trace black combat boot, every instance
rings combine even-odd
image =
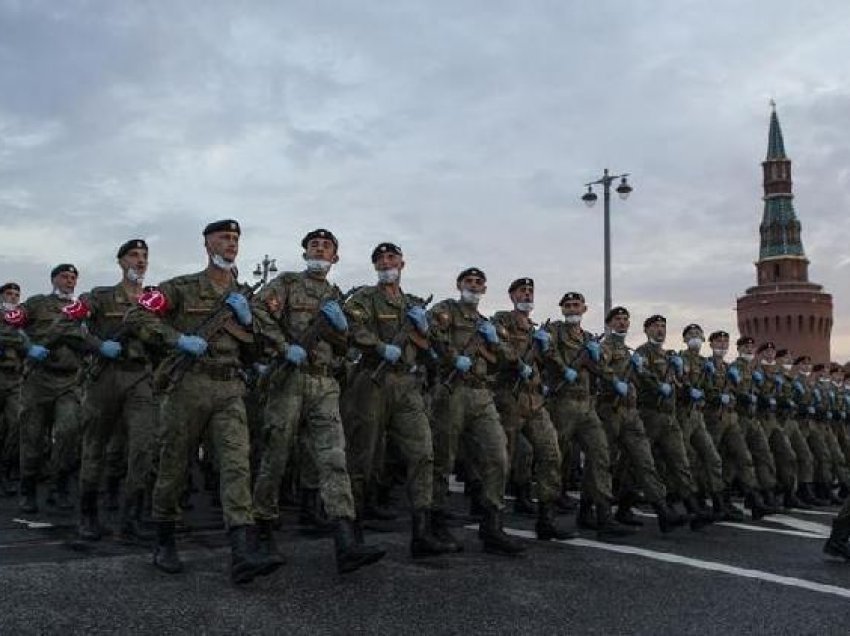
[[[312,531],[322,534],[330,534],[335,530],[335,526],[333,522],[328,519],[324,511],[322,502],[317,489],[303,488],[301,490],[300,503],[299,524],[309,527]]]
[[[554,503],[545,503],[541,501],[538,505],[538,517],[535,526],[535,530],[538,540],[548,541],[549,540],[564,540],[573,539],[578,536],[576,533],[558,528],[555,522],[556,519]]]
[[[842,558],[846,560],[850,560],[850,545],[848,545],[848,538],[850,538],[850,518],[835,518],[832,523],[832,531],[823,548],[823,552],[830,556]]]
[[[578,511],[576,519],[576,525],[579,529],[590,530],[598,530],[597,521],[597,517],[594,516],[593,503],[589,497],[583,493],[582,494],[579,503]]]
[[[678,512],[664,500],[661,500],[652,504],[653,509],[656,513],[658,525],[661,532],[666,533],[672,532],[676,527],[680,527],[688,523],[689,519],[687,515],[682,515]]]
[[[765,503],[760,491],[755,490],[745,493],[745,506],[750,509],[753,520],[759,520],[770,514],[776,514]]]
[[[334,539],[336,560],[338,572],[343,574],[352,572],[360,568],[378,561],[385,556],[386,551],[378,547],[366,545],[358,540],[355,524],[352,520],[344,518],[338,518],[335,523]]]
[[[21,478],[20,485],[20,490],[19,511],[26,513],[36,513],[39,511],[38,504],[37,479],[31,477]]]
[[[739,509],[726,502],[720,493],[715,493],[711,495],[712,505],[712,510],[715,521],[723,521],[740,522],[744,520],[744,515]]]
[[[510,556],[515,556],[525,551],[525,548],[517,541],[506,534],[503,529],[501,510],[489,505],[485,510],[485,515],[479,526],[478,534],[483,543],[484,551],[495,554]]]
[[[414,510],[412,517],[411,546],[411,554],[413,558],[418,558],[439,555],[457,551],[456,546],[444,543],[432,532],[432,524],[431,511],[427,509]]]
[[[574,498],[570,496],[566,488],[564,486],[559,496],[555,501],[557,511],[561,514],[571,514],[577,510],[578,503]]]
[[[811,506],[822,507],[829,505],[828,501],[822,499],[817,496],[813,487],[813,483],[800,483],[798,490],[798,496],[802,501]]]
[[[256,538],[256,550],[258,554],[269,562],[270,568],[273,563],[275,569],[283,565],[286,561],[283,555],[279,551],[274,534],[274,522],[271,520],[257,520],[255,528],[253,533]]]
[[[144,526],[142,521],[142,517],[144,506],[144,492],[140,491],[125,498],[122,507],[120,523],[120,533],[122,538],[133,541],[149,541],[154,538],[154,533]]]
[[[615,519],[619,524],[635,527],[642,527],[644,524],[633,512],[631,508],[633,504],[633,497],[631,493],[626,493],[620,497],[615,515]]]
[[[616,522],[612,515],[610,505],[606,504],[596,504],[596,519],[597,539],[604,540],[620,538],[634,535],[637,531],[636,527],[629,526],[620,524]]]
[[[713,514],[707,509],[700,507],[694,495],[689,495],[682,500],[690,518],[689,524],[692,531],[696,531],[714,522]]]
[[[516,495],[513,507],[513,512],[518,515],[533,516],[537,515],[538,511],[532,498],[532,487],[531,482],[514,487]]]
[[[797,497],[794,487],[785,488],[783,495],[783,504],[785,509],[793,509],[795,508],[805,510],[810,510],[811,508]]]
[[[154,553],[153,560],[155,567],[169,574],[175,574],[183,571],[183,565],[180,559],[176,548],[175,533],[175,521],[157,521],[157,540]]]
[[[482,503],[482,493],[483,487],[480,481],[475,480],[475,481],[468,480],[465,484],[464,491],[470,497],[469,514],[473,518],[478,520],[482,519],[485,513],[483,504]]]
[[[447,552],[459,553],[463,551],[463,546],[450,532],[447,525],[445,512],[441,510],[432,510],[430,519],[431,523],[431,532],[441,543],[447,546]]]
[[[7,497],[14,497],[18,492],[16,480],[13,477],[13,466],[11,462],[7,462],[0,465],[0,495]]]
[[[228,531],[231,547],[231,582],[238,584],[248,583],[258,576],[264,576],[270,574],[280,567],[284,563],[280,558],[262,554],[257,548],[258,540],[255,525],[232,526]]]
[[[120,491],[121,477],[108,477],[106,481],[106,490],[104,504],[104,509],[108,511],[115,511],[119,510],[120,504]]]
[[[369,520],[386,521],[392,521],[398,519],[398,513],[393,509],[388,506],[381,505],[373,488],[370,488],[370,493],[368,497],[363,512],[363,519]]]
[[[65,511],[71,510],[74,508],[74,504],[70,499],[68,487],[69,477],[67,473],[63,472],[57,475],[54,492],[53,493],[52,503],[57,509]]]
[[[103,533],[98,518],[98,494],[96,490],[94,491],[88,491],[83,493],[80,500],[80,520],[78,530],[78,534],[79,538],[85,541],[99,541],[102,537]]]
[[[782,510],[779,506],[774,493],[772,489],[765,489],[762,494],[763,496],[765,506],[768,511],[767,515],[768,514],[778,514],[782,512]]]

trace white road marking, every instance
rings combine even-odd
[[[831,532],[831,527],[823,524],[799,519],[782,514],[775,514],[766,518],[767,521],[781,524],[794,529],[819,535],[825,538],[829,536]]]
[[[764,525],[754,525],[738,522],[717,522],[713,525],[719,525],[757,532],[763,532],[821,540],[829,536],[830,528],[822,524],[797,519],[785,515],[777,514],[764,517],[763,521],[777,523],[793,529],[791,530],[782,529]],[[632,509],[636,516],[656,518],[655,513],[649,513],[636,509]]]
[[[578,538],[569,540],[549,542],[579,547],[584,547],[637,556],[664,562],[688,566],[693,568],[716,572],[788,586],[850,599],[850,589],[815,582],[797,578],[784,576],[765,571],[742,568],[714,561],[708,561],[662,552],[618,544],[607,543],[585,539]],[[535,539],[535,532],[505,528],[505,532],[511,535],[524,538]]]
[[[794,530],[788,530],[765,526],[756,526],[738,522],[718,522],[713,525],[724,526],[758,532],[764,532],[819,540],[823,540],[827,535],[817,534],[810,532]]]
[[[29,520],[17,518],[13,518],[12,521],[14,523],[18,523],[27,526],[28,529],[37,529],[50,528],[55,526],[48,522],[31,521]]]

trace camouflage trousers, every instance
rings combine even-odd
[[[847,426],[847,420],[836,417],[830,421],[830,427],[838,443],[838,445],[845,459],[845,463],[850,462],[850,435],[848,435]]]
[[[573,445],[577,444],[584,457],[584,467],[582,479],[582,492],[586,493],[597,505],[609,506],[614,500],[612,489],[611,460],[607,437],[602,423],[589,396],[576,398],[571,396],[561,396],[549,403],[548,408],[555,425],[562,457],[567,458],[572,457]]]
[[[80,415],[80,402],[77,384],[77,373],[59,374],[37,368],[30,373],[23,384],[20,437],[20,466],[22,478],[37,478],[42,471],[45,456],[49,455],[48,473],[58,480],[65,479],[76,467],[79,457]]]
[[[352,379],[343,402],[343,421],[346,443],[346,456],[352,491],[359,511],[365,503],[370,480],[380,472],[385,456],[384,449],[387,444],[391,445],[405,466],[407,495],[413,510],[430,508],[432,502],[434,453],[430,426],[426,412],[419,378],[407,373],[386,372],[380,386],[370,379],[374,369],[362,368]]]
[[[826,425],[822,422],[807,418],[801,424],[801,431],[805,437],[814,459],[814,481],[821,483],[832,483],[835,477],[833,466],[833,456],[828,446],[827,437],[825,433]]]
[[[249,441],[246,412],[242,398],[245,388],[241,379],[227,380],[214,379],[199,371],[189,370],[180,383],[162,398],[160,413],[160,442],[159,465],[153,496],[153,516],[155,520],[172,521],[180,519],[179,500],[186,486],[187,468],[190,451],[197,448],[205,432],[210,431],[216,451],[220,473],[220,494],[225,522],[229,528],[253,523],[250,483],[249,452]]]
[[[519,468],[513,479],[516,484],[522,486],[530,483],[533,474],[537,476],[536,493],[539,501],[546,503],[553,501],[559,495],[561,483],[561,459],[556,432],[548,412],[542,405],[533,409],[527,406],[528,401],[514,396],[512,387],[502,387],[495,393],[495,403],[506,438],[506,457],[510,460],[518,455],[532,460],[514,462],[514,466]],[[518,441],[523,436],[530,448],[517,449]]]
[[[746,413],[738,413],[738,419],[754,464],[757,480],[761,489],[773,491],[777,485],[776,472],[776,467],[767,436],[759,420]]]
[[[119,478],[126,472],[125,494],[130,495],[141,493],[145,490],[151,470],[156,418],[149,370],[145,368],[126,369],[116,365],[108,365],[97,379],[87,385],[83,401],[83,439],[80,475],[80,489],[82,493],[97,491],[106,465],[110,478]]]
[[[827,424],[821,424],[826,445],[830,456],[832,473],[832,479],[836,479],[850,488],[850,472],[846,458],[841,450],[840,444],[832,428]]]
[[[778,485],[784,490],[796,491],[797,485],[797,474],[798,470],[797,457],[789,438],[777,417],[776,413],[772,411],[761,413],[760,419],[774,458]]]
[[[647,408],[641,408],[640,413],[654,455],[656,466],[664,466],[664,474],[667,479],[667,489],[683,498],[690,496],[696,492],[696,488],[691,471],[682,431],[674,413]]]
[[[19,373],[10,374],[0,371],[0,466],[18,466],[20,451],[21,378]]]
[[[706,493],[713,494],[721,493],[724,487],[721,458],[713,440],[707,429],[703,411],[695,405],[679,409],[678,418],[689,461],[694,478]]]
[[[281,369],[270,379],[269,392],[263,420],[263,451],[254,491],[254,501],[257,519],[274,520],[279,516],[278,497],[281,480],[286,471],[288,461],[299,434],[304,436],[304,441],[318,471],[320,495],[329,517],[354,519],[355,512],[350,480],[346,467],[345,440],[339,407],[340,392],[338,383],[334,378],[290,369]]]
[[[796,457],[797,463],[797,479],[798,483],[810,483],[814,481],[814,457],[802,432],[797,418],[793,415],[785,414],[779,422],[789,440]]]
[[[607,399],[597,405],[597,413],[605,428],[612,464],[611,476],[617,476],[619,483],[619,496],[639,488],[651,503],[659,502],[666,497],[667,491],[657,471],[649,439],[643,422],[636,408],[623,405],[616,405]]]
[[[759,489],[752,456],[747,445],[744,434],[738,419],[738,415],[731,409],[711,409],[704,412],[706,427],[721,457],[723,486],[729,486],[738,478],[746,490],[755,490]]]
[[[432,404],[431,426],[434,445],[434,481],[433,504],[435,509],[442,509],[445,505],[449,484],[449,479],[459,447],[462,443],[465,460],[471,463],[474,473],[480,478],[482,485],[481,499],[485,505],[501,510],[508,464],[507,453],[507,442],[491,392],[487,388],[458,384],[451,390],[441,384],[436,388]]]

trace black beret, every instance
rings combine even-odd
[[[787,349],[781,349],[777,350],[776,355],[777,358],[781,358],[789,355],[790,351]]]
[[[606,323],[611,321],[615,317],[620,316],[631,317],[627,309],[621,306],[617,306],[610,309],[605,318]]]
[[[206,236],[212,233],[225,231],[228,232],[235,232],[241,236],[241,229],[237,221],[230,219],[225,219],[214,222],[208,224],[203,231],[203,235]]]
[[[486,276],[483,271],[475,267],[471,267],[465,269],[459,273],[456,279],[458,283],[464,278],[470,276],[476,276],[482,278],[486,283]]]
[[[508,293],[512,293],[516,289],[522,286],[529,286],[534,288],[534,283],[533,279],[525,277],[527,278],[520,278],[513,281],[510,285],[508,289]]]
[[[130,251],[134,249],[143,249],[148,251],[148,246],[143,239],[133,239],[126,242],[119,247],[117,254],[117,258],[121,258]]]
[[[823,363],[819,363],[815,365],[814,365],[812,369],[813,372],[822,371],[826,368],[824,364]]]
[[[776,350],[776,346],[775,345],[772,341],[766,341],[758,346],[757,351],[755,352],[760,353],[768,349],[771,349]]]
[[[326,239],[331,241],[336,249],[338,249],[338,241],[334,234],[328,230],[320,228],[307,233],[302,240],[301,245],[306,251],[309,242],[314,239]]]
[[[738,346],[754,344],[754,340],[752,337],[746,336],[740,336],[736,342],[737,347]]]
[[[796,358],[793,362],[794,365],[806,364],[811,363],[811,357],[807,355],[803,355]]]
[[[644,328],[646,328],[653,324],[657,322],[663,322],[666,326],[666,319],[663,315],[656,314],[649,317],[645,320],[643,324]]]
[[[383,242],[375,247],[371,255],[372,264],[376,262],[380,254],[389,253],[394,254],[399,256],[403,256],[401,248],[397,245],[390,242]]]
[[[723,330],[718,330],[711,333],[709,337],[710,342],[722,337],[729,338],[729,333]]]
[[[559,303],[559,306],[562,306],[565,302],[579,300],[577,301],[585,302],[585,298],[581,293],[577,292],[566,292],[562,297]]]
[[[684,328],[682,334],[683,338],[687,333],[687,332],[693,329],[695,329],[701,332],[703,332],[703,331],[702,327],[698,324],[694,323],[691,323]]]
[[[79,273],[76,267],[73,264],[65,263],[58,265],[51,270],[50,277],[51,279],[61,273],[65,272],[69,272],[78,275]]]
[[[8,290],[11,289],[15,290],[19,292],[21,291],[20,285],[14,282],[7,282],[0,287],[0,293],[3,293]]]

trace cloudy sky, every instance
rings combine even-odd
[[[0,278],[20,280],[29,294],[49,290],[48,269],[57,262],[72,261],[82,269],[81,289],[116,281],[115,247],[128,238],[145,237],[151,245],[151,282],[203,266],[200,230],[208,220],[234,216],[244,225],[240,265],[246,274],[266,252],[283,268],[300,268],[300,237],[313,227],[329,227],[341,238],[341,261],[333,276],[342,288],[373,280],[368,253],[382,239],[401,243],[406,255],[405,286],[414,293],[453,296],[454,277],[463,266],[478,265],[489,274],[488,311],[504,306],[509,280],[529,274],[537,280],[538,319],[556,314],[559,295],[574,288],[589,296],[588,328],[600,328],[602,297],[602,205],[589,210],[580,201],[583,185],[605,169],[629,172],[635,189],[630,200],[613,206],[614,302],[629,306],[638,320],[655,311],[667,314],[675,343],[684,324],[698,320],[708,329],[733,328],[735,297],[754,282],[761,212],[761,167],[767,144],[769,100],[775,98],[795,176],[795,200],[812,277],[835,295],[834,357],[850,358],[850,141],[850,2],[629,1],[502,0],[158,2],[0,0]]]

